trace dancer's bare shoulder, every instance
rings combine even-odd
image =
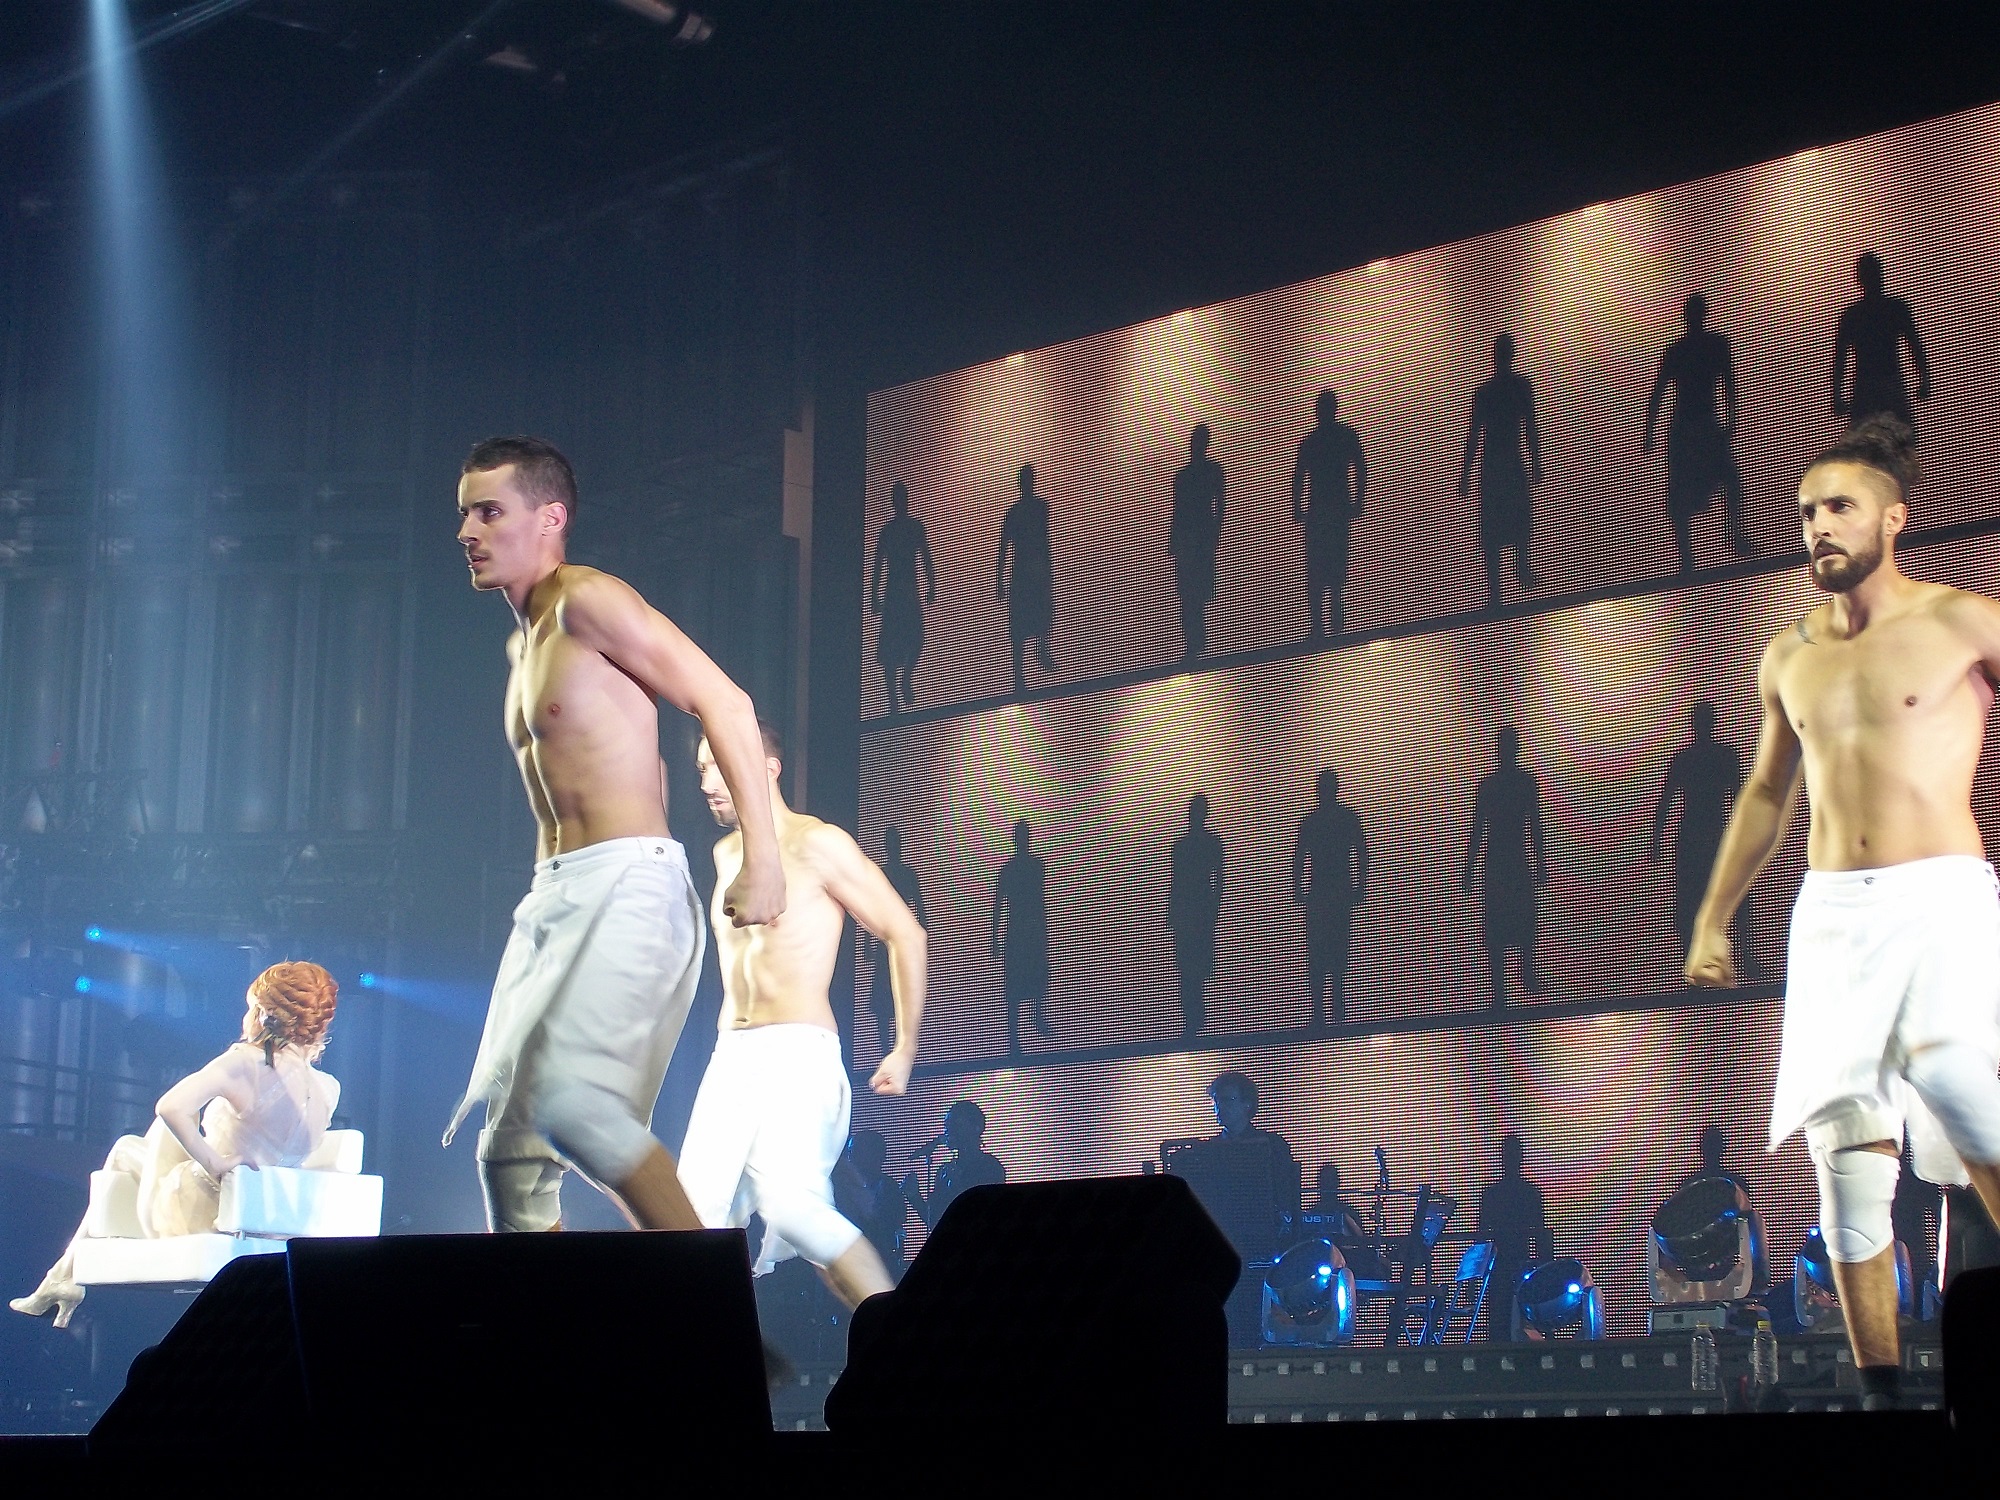
[[[1972,591],[1932,585],[1935,596],[1931,607],[1939,619],[1978,653],[1983,661],[1990,664],[2000,660],[2000,600]]]
[[[651,609],[638,591],[614,575],[585,565],[563,564],[556,577],[557,593],[554,606],[558,626],[567,634],[578,635],[617,625],[620,617]]]

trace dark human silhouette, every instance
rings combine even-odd
[[[1363,1241],[1368,1235],[1360,1213],[1343,1199],[1341,1177],[1337,1163],[1327,1162],[1321,1165],[1316,1175],[1314,1212],[1321,1221],[1321,1231],[1337,1243]]]
[[[886,1144],[880,1131],[864,1130],[855,1132],[832,1175],[836,1209],[854,1223],[873,1244],[892,1275],[899,1275],[905,1260],[908,1205],[902,1186],[885,1172]]]
[[[1218,1075],[1207,1089],[1220,1130],[1210,1137],[1162,1143],[1162,1160],[1168,1171],[1186,1181],[1213,1221],[1247,1263],[1274,1256],[1291,1240],[1299,1221],[1301,1190],[1299,1165],[1287,1139],[1255,1124],[1259,1096],[1255,1083],[1242,1072],[1231,1070]],[[1245,1277],[1239,1284],[1227,1310],[1232,1338],[1255,1340],[1260,1277]]]
[[[1208,456],[1211,434],[1206,423],[1194,427],[1190,440],[1190,460],[1174,476],[1169,548],[1174,566],[1187,662],[1197,662],[1206,652],[1206,609],[1215,596],[1217,563],[1224,504],[1225,475],[1220,465]]]
[[[1345,987],[1350,962],[1353,913],[1365,898],[1368,853],[1359,817],[1338,799],[1338,774],[1329,768],[1318,775],[1316,808],[1301,820],[1295,845],[1291,880],[1293,900],[1305,908],[1308,982],[1312,1001],[1311,1026],[1345,1023]]]
[[[863,956],[868,963],[870,978],[868,1005],[881,1051],[886,1056],[895,1044],[895,1015],[891,963],[886,946],[862,929],[859,933]],[[920,878],[915,870],[905,862],[902,836],[895,826],[885,828],[883,836],[884,855],[882,867],[889,882],[912,912],[920,926],[927,926]]]
[[[1035,1031],[1046,1039],[1052,1036],[1045,1011],[1050,979],[1050,964],[1045,861],[1031,849],[1031,825],[1022,819],[1013,826],[1014,854],[1003,864],[996,882],[992,922],[992,952],[1001,966],[1008,1017],[1009,1055],[1021,1057],[1020,1022],[1023,1007],[1028,1008]]]
[[[1300,1207],[1300,1170],[1291,1143],[1281,1134],[1255,1125],[1254,1119],[1261,1101],[1254,1081],[1241,1071],[1229,1070],[1217,1076],[1208,1089],[1219,1127],[1218,1134],[1207,1141],[1205,1146],[1266,1154],[1272,1166],[1274,1179],[1280,1186],[1279,1216],[1287,1227],[1296,1223]]]
[[[917,1173],[906,1174],[902,1185],[907,1200],[927,1227],[934,1228],[956,1197],[971,1187],[1004,1183],[1007,1175],[1003,1162],[984,1149],[983,1138],[988,1123],[984,1110],[972,1100],[958,1100],[946,1112],[941,1143],[953,1153],[936,1171],[927,1193]]]
[[[1709,700],[1698,700],[1690,711],[1692,738],[1670,760],[1656,806],[1650,854],[1658,862],[1665,834],[1677,804],[1680,812],[1674,828],[1673,868],[1675,887],[1674,924],[1683,961],[1689,951],[1696,919],[1732,808],[1743,781],[1741,757],[1734,747],[1715,739],[1716,710]],[[1746,979],[1760,978],[1749,926],[1749,902],[1741,903],[1731,926],[1739,964]]]
[[[1728,1144],[1726,1133],[1719,1123],[1711,1121],[1702,1128],[1698,1138],[1698,1166],[1682,1178],[1675,1192],[1702,1178],[1723,1178],[1734,1184],[1742,1196],[1743,1210],[1747,1213],[1751,1236],[1751,1255],[1759,1284],[1763,1282],[1766,1266],[1763,1230],[1749,1181],[1742,1172],[1727,1164]]]
[[[1678,1186],[1682,1187],[1702,1177],[1722,1177],[1734,1182],[1749,1197],[1749,1183],[1739,1172],[1729,1167],[1726,1162],[1728,1144],[1726,1132],[1719,1123],[1711,1122],[1703,1126],[1698,1137],[1698,1166],[1685,1175]]]
[[[1167,923],[1172,933],[1185,1035],[1194,1036],[1205,1024],[1205,995],[1214,968],[1216,936],[1223,891],[1224,848],[1219,837],[1206,826],[1211,804],[1206,796],[1199,793],[1189,800],[1187,830],[1176,839],[1171,850]]]
[[[1494,343],[1494,374],[1475,392],[1459,482],[1460,498],[1469,497],[1476,463],[1479,477],[1479,528],[1490,607],[1497,609],[1502,605],[1501,572],[1503,551],[1512,548],[1516,584],[1523,595],[1537,587],[1530,559],[1532,520],[1531,490],[1543,482],[1543,467],[1531,387],[1527,379],[1514,369],[1515,343],[1511,334],[1501,334]]]
[[[1929,399],[1930,381],[1926,355],[1907,300],[1884,294],[1882,261],[1871,252],[1859,256],[1854,273],[1863,295],[1845,309],[1838,324],[1832,374],[1834,411],[1849,418],[1850,430],[1871,416],[1888,413],[1914,428],[1913,403]],[[1914,399],[1906,381],[1903,356],[1906,349],[1917,379]]]
[[[1018,477],[1020,495],[1004,516],[996,569],[996,596],[1007,604],[1014,694],[1024,693],[1023,656],[1028,643],[1034,642],[1036,658],[1044,674],[1053,674],[1050,646],[1053,608],[1053,570],[1049,504],[1035,491],[1032,465],[1022,465]]]
[[[1363,511],[1366,468],[1359,438],[1352,427],[1337,420],[1338,403],[1335,392],[1327,388],[1316,397],[1316,426],[1300,443],[1291,480],[1293,515],[1304,531],[1309,607],[1309,636],[1315,638],[1344,634],[1344,592],[1347,578],[1353,520]]]
[[[1667,433],[1668,481],[1666,503],[1682,574],[1692,573],[1695,566],[1692,537],[1693,518],[1708,511],[1718,493],[1723,497],[1726,538],[1736,556],[1750,556],[1754,550],[1745,530],[1741,476],[1731,451],[1737,412],[1737,394],[1731,347],[1726,337],[1705,326],[1707,300],[1696,292],[1684,304],[1685,332],[1662,355],[1648,404],[1642,448],[1652,454],[1660,410],[1671,390],[1672,404]]]
[[[1488,1339],[1504,1340],[1510,1337],[1516,1297],[1525,1268],[1534,1261],[1555,1258],[1553,1236],[1547,1222],[1543,1192],[1523,1175],[1524,1149],[1519,1134],[1508,1132],[1501,1142],[1501,1176],[1481,1191],[1474,1237],[1494,1243],[1495,1253],[1489,1300]]]
[[[878,534],[868,593],[870,612],[879,617],[877,651],[891,715],[901,708],[914,708],[914,671],[923,646],[925,608],[935,603],[936,576],[925,528],[911,513],[907,486],[899,480],[891,489],[892,518],[884,524]]]
[[[1537,889],[1547,884],[1547,867],[1539,785],[1535,777],[1519,765],[1520,736],[1513,727],[1504,727],[1497,734],[1497,767],[1480,779],[1462,879],[1464,890],[1471,892],[1476,867],[1484,854],[1482,893],[1482,935],[1489,966],[1492,1008],[1503,1009],[1507,998],[1506,958],[1510,949],[1517,953],[1523,989],[1532,997],[1545,993],[1546,986],[1536,963],[1537,921]]]

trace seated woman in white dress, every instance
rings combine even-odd
[[[312,1066],[323,1050],[337,1001],[337,984],[328,972],[312,962],[285,962],[266,969],[249,986],[241,1040],[161,1096],[146,1136],[121,1136],[106,1159],[105,1170],[136,1177],[138,1222],[148,1239],[211,1232],[216,1224],[221,1181],[234,1169],[273,1166],[296,1167],[321,1144],[338,1101],[339,1083]],[[85,1290],[73,1280],[75,1244],[85,1234],[82,1228],[33,1294],[9,1302],[14,1310],[37,1317],[54,1309],[56,1327],[66,1327]]]

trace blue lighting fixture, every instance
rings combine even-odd
[[[75,978],[73,986],[75,991],[80,994],[88,994],[92,988],[92,981],[88,975],[79,975]]]
[[[1594,1340],[1602,1338],[1602,1299],[1582,1262],[1572,1257],[1538,1264],[1524,1273],[1518,1294],[1516,1315],[1521,1333],[1533,1330],[1547,1337],[1574,1328],[1579,1338]]]
[[[1266,1273],[1262,1290],[1261,1328],[1265,1342],[1269,1344],[1320,1347],[1350,1343],[1353,1336],[1355,1293],[1353,1274],[1329,1239],[1304,1240],[1288,1249]]]
[[[100,925],[93,924],[85,927],[84,934],[86,940],[93,943],[102,942],[104,931]]]
[[[1649,1278],[1653,1305],[1738,1302],[1765,1288],[1762,1228],[1739,1182],[1726,1173],[1698,1176],[1683,1184],[1656,1211],[1651,1222],[1648,1246]]]
[[[379,977],[371,971],[364,971],[359,975],[358,980],[360,987],[366,989],[373,989],[378,987],[380,983]]]

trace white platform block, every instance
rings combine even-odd
[[[277,1238],[341,1236],[368,1237],[379,1235],[384,1181],[378,1176],[271,1167],[255,1170],[239,1169],[224,1179],[218,1211],[217,1229],[223,1233]]]
[[[360,1130],[343,1129],[326,1131],[320,1146],[300,1164],[302,1169],[358,1175],[363,1169],[364,1135]]]
[[[137,1211],[138,1180],[131,1174],[98,1170],[90,1174],[89,1198],[84,1223],[84,1233],[91,1238],[140,1238],[142,1233]]]
[[[212,1233],[152,1239],[122,1238],[84,1239],[75,1246],[75,1280],[84,1285],[151,1283],[205,1284],[232,1260],[245,1255],[282,1253],[285,1247],[283,1240]]]

